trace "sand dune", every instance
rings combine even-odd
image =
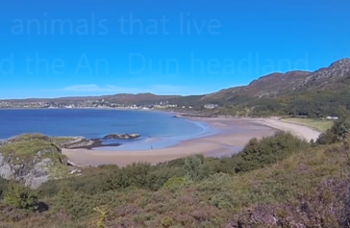
[[[278,130],[286,131],[298,136],[307,140],[316,139],[320,133],[310,128],[291,123],[287,123],[276,119],[261,119],[239,118],[195,118],[193,119],[205,122],[212,126],[221,130],[221,134],[189,140],[169,148],[153,150],[125,151],[111,151],[78,149],[63,149],[63,153],[73,162],[78,165],[83,166],[107,164],[116,164],[120,166],[124,166],[136,162],[147,162],[154,164],[179,158],[194,154],[203,154],[206,156],[217,156],[230,155],[239,152],[241,148],[245,146],[250,139],[255,137],[259,138],[273,135]]]

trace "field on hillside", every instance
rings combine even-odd
[[[314,119],[308,118],[285,118],[281,121],[292,123],[294,123],[306,126],[311,127],[319,131],[323,132],[329,129],[333,126],[334,122],[329,120]]]

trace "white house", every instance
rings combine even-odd
[[[328,116],[327,115],[326,120],[337,120],[340,118],[336,116]]]
[[[218,107],[218,105],[216,104],[207,104],[203,106],[205,107],[203,108],[210,109],[214,109]]]

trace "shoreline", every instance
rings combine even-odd
[[[278,131],[284,131],[289,132],[308,141],[317,139],[320,133],[308,127],[282,121],[277,119],[261,118],[237,118],[215,117],[211,118],[195,117],[180,117],[193,121],[203,122],[212,127],[221,130],[218,134],[195,138],[181,142],[177,145],[162,149],[140,150],[128,150],[124,151],[120,150],[116,151],[102,150],[98,148],[94,150],[80,149],[62,149],[62,153],[66,155],[71,162],[80,166],[96,166],[106,164],[114,164],[121,167],[139,162],[147,162],[153,164],[164,162],[196,154],[202,154],[207,157],[213,157],[230,156],[238,152],[253,138],[259,138],[271,136]]]

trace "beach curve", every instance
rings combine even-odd
[[[209,157],[219,157],[224,155],[229,156],[240,151],[252,138],[260,138],[270,136],[274,134],[278,131],[285,131],[293,134],[308,141],[317,139],[320,133],[313,129],[305,126],[301,126],[297,124],[284,122],[278,119],[270,118],[188,118],[194,121],[201,121],[217,129],[220,129],[220,133],[213,135],[192,139],[171,147],[162,149],[146,150],[118,151],[105,151],[101,149],[92,150],[84,149],[62,149],[62,153],[66,155],[70,161],[80,166],[96,166],[104,164],[114,164],[122,167],[137,162],[146,162],[155,164],[180,158],[195,154],[202,154]]]

